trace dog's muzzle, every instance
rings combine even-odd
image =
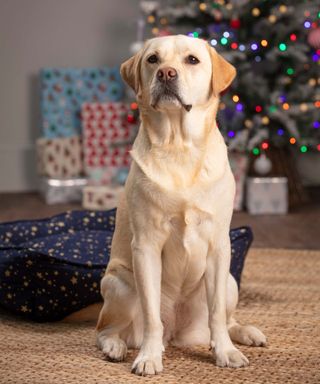
[[[188,113],[192,107],[192,105],[184,103],[178,92],[177,87],[178,72],[174,68],[170,67],[166,67],[158,70],[156,74],[157,84],[153,93],[154,102],[151,107],[156,108],[157,105],[161,98],[170,99],[176,99]]]

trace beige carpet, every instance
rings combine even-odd
[[[240,322],[258,325],[268,338],[268,348],[258,348],[240,347],[250,360],[250,364],[247,368],[234,369],[218,368],[213,363],[211,355],[207,348],[191,348],[185,349],[167,348],[164,357],[164,371],[160,376],[143,378],[130,374],[130,368],[137,351],[131,351],[125,363],[112,363],[104,361],[101,354],[94,345],[94,326],[86,324],[76,325],[58,323],[41,325],[22,321],[6,315],[1,314],[0,331],[0,384],[32,384],[141,383],[230,383],[234,384],[243,383],[297,383],[302,384],[320,383],[320,251],[256,250],[249,254],[245,269],[237,318]]]

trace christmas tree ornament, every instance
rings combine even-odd
[[[237,18],[233,18],[232,20],[231,18],[230,25],[231,27],[235,29],[239,29],[241,25],[241,23],[239,19]]]
[[[144,44],[143,41],[138,41],[131,43],[131,44],[129,48],[131,54],[133,55],[140,51],[142,48]]]
[[[214,18],[216,22],[221,22],[223,16],[221,12],[222,11],[216,10],[218,9],[213,9],[211,12],[211,13]]]
[[[158,35],[159,37],[164,36],[168,36],[172,34],[170,30],[168,29],[161,29],[158,33]]]
[[[262,153],[254,162],[253,167],[255,171],[257,174],[262,176],[267,174],[271,171],[272,167],[272,163],[269,158],[264,154],[266,153]]]
[[[140,9],[146,14],[150,14],[157,11],[160,5],[158,1],[140,1]]]

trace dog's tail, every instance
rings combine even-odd
[[[97,322],[99,314],[101,310],[103,304],[102,302],[100,303],[96,303],[88,306],[76,312],[75,312],[68,316],[63,319],[62,322],[74,323],[91,322]]]

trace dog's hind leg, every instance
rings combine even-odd
[[[127,346],[125,340],[122,339],[122,333],[128,329],[132,323],[137,303],[137,298],[135,290],[123,279],[119,275],[119,274],[107,273],[101,281],[101,292],[104,298],[104,304],[101,310],[96,328],[97,334],[97,344],[104,354],[105,358],[115,361],[121,361],[125,359],[127,352]]]
[[[238,288],[236,283],[233,277],[230,274],[228,280],[227,303],[227,318],[228,330],[231,340],[237,343],[250,346],[266,346],[267,341],[265,335],[257,328],[251,325],[243,326],[237,323],[233,316],[235,310],[238,302]]]

